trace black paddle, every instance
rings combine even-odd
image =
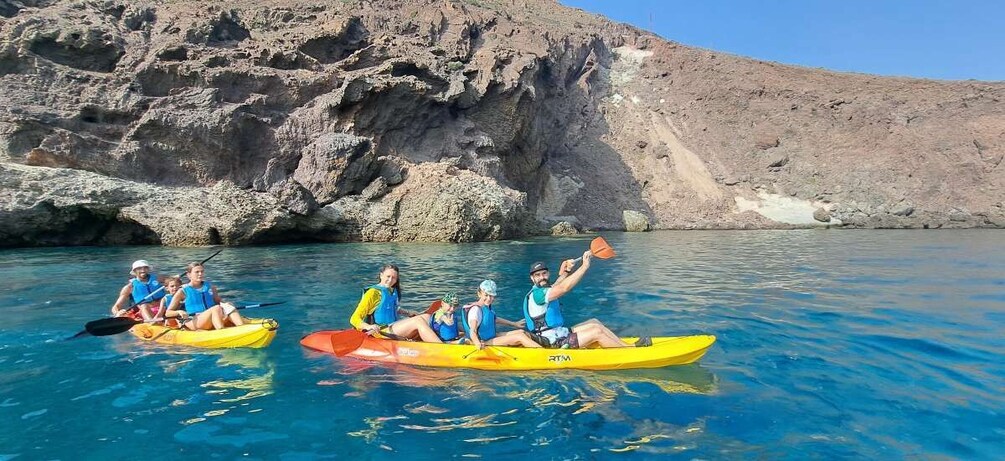
[[[137,308],[140,305],[150,301],[153,296],[162,291],[166,287],[162,286],[161,287],[147,295],[138,302],[133,304],[127,308],[122,311],[127,312]],[[122,317],[114,317],[109,319],[109,318],[92,321],[85,324],[85,329],[77,333],[73,336],[66,339],[74,339],[89,334],[100,336],[102,335],[96,335],[89,330],[88,325],[96,324],[97,322],[113,320]],[[223,251],[222,249],[216,252],[199,263],[200,264],[204,264],[211,259]],[[120,333],[129,329],[127,326],[125,329],[111,333],[107,333],[104,335]],[[183,277],[186,273],[185,271],[177,276],[179,278]],[[140,321],[130,324],[130,327],[138,323],[143,323],[143,321]],[[112,325],[119,325],[117,323]]]
[[[85,324],[85,333],[95,336],[104,336],[113,335],[125,332],[135,325],[145,323],[145,321],[134,319],[127,317],[115,317],[91,321]],[[236,307],[237,310],[269,306],[281,304],[286,302],[274,302],[270,303],[264,303],[245,305]]]

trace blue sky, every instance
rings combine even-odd
[[[563,4],[606,16],[616,21],[629,23],[676,42],[760,59],[804,66],[891,76],[903,76],[958,80],[973,79],[999,81],[1005,80],[1005,1],[972,0],[764,0],[758,1],[690,0],[559,0]]]

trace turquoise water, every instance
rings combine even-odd
[[[205,351],[140,344],[128,334],[63,341],[90,320],[104,316],[134,259],[146,258],[166,272],[180,272],[187,261],[203,259],[214,250],[141,247],[0,250],[0,311],[3,321],[0,337],[0,459],[185,459],[189,458],[290,460],[473,457],[513,458],[529,451],[546,459],[818,459],[853,458],[995,459],[1005,443],[1005,233],[995,231],[749,231],[745,232],[673,232],[605,235],[618,252],[616,259],[596,262],[584,282],[565,299],[566,319],[576,322],[595,316],[621,333],[673,335],[712,333],[720,339],[699,365],[640,371],[511,374],[379,366],[309,352],[299,347],[298,338],[314,330],[343,327],[362,286],[371,282],[383,261],[400,264],[407,308],[420,309],[446,289],[465,290],[469,301],[481,277],[495,278],[502,290],[496,308],[504,317],[517,318],[529,263],[541,258],[553,265],[588,248],[589,237],[459,245],[415,244],[331,244],[228,248],[207,265],[208,277],[217,282],[225,299],[246,303],[287,300],[287,304],[245,313],[276,318],[282,324],[275,342],[265,350]]]

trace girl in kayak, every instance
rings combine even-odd
[[[623,341],[609,329],[596,319],[591,319],[569,328],[565,327],[558,300],[578,284],[590,266],[592,255],[591,251],[586,251],[582,258],[582,264],[576,271],[572,272],[575,261],[570,259],[562,262],[558,277],[553,285],[550,284],[550,272],[543,262],[534,263],[530,269],[530,278],[534,286],[524,299],[524,312],[527,330],[534,335],[535,339],[545,347],[554,348],[585,348],[596,342],[601,347],[627,347],[632,346]],[[648,346],[652,344],[649,337],[640,337],[634,346]]]
[[[174,296],[181,288],[183,285],[181,280],[179,277],[171,276],[164,279],[164,288],[167,294],[161,299],[158,314],[160,314],[160,319],[167,321],[172,318],[180,318],[185,311],[183,306],[181,310],[172,311],[168,311]],[[171,323],[174,324],[173,320]]]
[[[380,332],[385,332],[395,336],[411,339],[418,338],[426,342],[441,343],[443,342],[430,326],[428,317],[400,308],[399,304],[401,293],[398,267],[390,264],[382,267],[378,275],[380,283],[367,287],[364,291],[362,297],[350,318],[350,324],[358,330],[374,335]],[[410,316],[406,318],[401,318],[400,314]]]
[[[472,344],[481,349],[486,345],[499,346],[519,346],[537,348],[543,347],[524,330],[513,330],[498,335],[496,329],[497,323],[521,329],[522,323],[514,322],[498,317],[492,308],[492,304],[497,294],[497,284],[491,280],[485,280],[480,284],[477,293],[479,301],[463,306],[462,323],[465,335]]]
[[[121,316],[131,313],[126,308],[135,303],[141,318],[146,321],[152,321],[154,314],[151,309],[165,294],[160,281],[152,271],[150,264],[144,260],[136,260],[131,267],[131,273],[133,277],[120,291],[119,296],[111,309],[113,316]]]
[[[194,262],[187,265],[187,276],[191,282],[184,285],[173,296],[167,313],[168,317],[178,316],[190,330],[205,330],[226,328],[228,322],[235,326],[244,325],[244,320],[232,304],[222,302],[215,285],[205,280],[205,272],[203,264]]]

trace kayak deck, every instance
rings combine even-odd
[[[361,360],[435,367],[470,368],[485,370],[504,371],[578,369],[591,370],[616,370],[646,368],[656,368],[694,363],[702,357],[717,339],[712,334],[675,337],[652,337],[653,346],[644,347],[599,348],[579,349],[554,349],[489,346],[480,351],[474,345],[441,344],[412,341],[397,341],[366,336],[360,347],[345,355]],[[333,353],[332,335],[336,330],[314,332],[302,338],[301,343],[304,347],[322,352]],[[637,338],[621,338],[628,343],[634,342]]]
[[[185,329],[176,329],[157,324],[139,324],[130,329],[131,334],[144,341],[153,341],[160,344],[175,345],[181,345],[204,348],[263,348],[269,345],[275,336],[279,325],[274,319],[246,319],[246,323],[241,326],[230,327],[220,330],[206,330],[192,331]]]

